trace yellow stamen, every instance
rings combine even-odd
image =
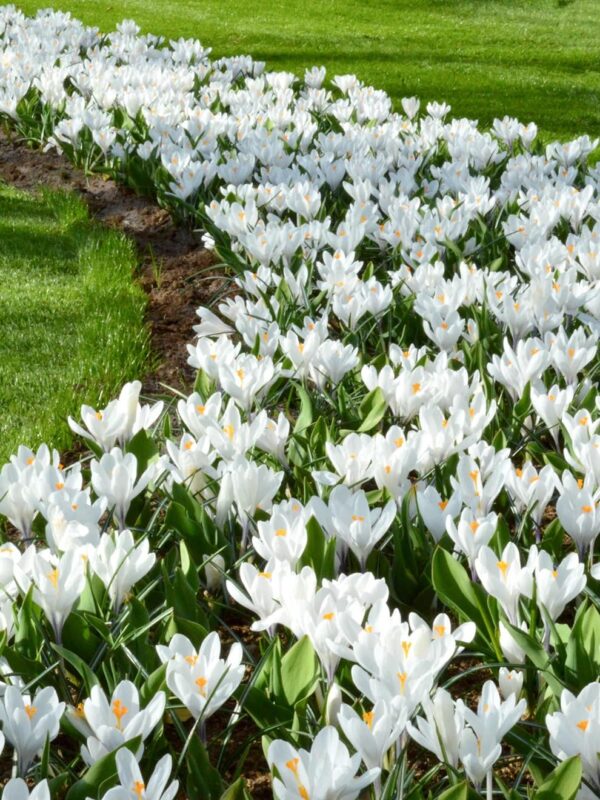
[[[122,719],[128,712],[128,708],[122,704],[120,700],[116,699],[112,704],[112,711],[117,721],[117,729],[121,731]]]
[[[133,791],[138,799],[141,800],[142,797],[145,790],[145,784],[140,781],[135,781],[133,785]]]

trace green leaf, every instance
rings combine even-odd
[[[77,671],[83,682],[88,696],[93,686],[99,683],[98,679],[93,670],[89,667],[87,662],[79,656],[66,648],[51,642],[52,647],[61,657]]]
[[[219,800],[247,800],[249,797],[245,784],[244,779],[240,777],[224,791]]]
[[[167,665],[168,664],[164,663],[150,674],[143,685],[140,690],[140,699],[144,707],[153,698],[156,693],[164,687]]]
[[[281,675],[285,699],[292,706],[311,695],[316,687],[319,674],[318,667],[313,647],[308,637],[304,636],[283,656],[281,667]]]
[[[469,787],[466,781],[452,787],[439,795],[438,800],[468,800],[469,794]]]
[[[133,453],[137,459],[138,475],[140,475],[147,467],[150,462],[158,453],[158,446],[154,440],[145,429],[141,429],[128,443],[126,448],[127,452]]]
[[[560,764],[544,781],[533,796],[534,800],[573,800],[580,788],[582,776],[582,767],[580,758],[577,756],[573,756]]]
[[[475,622],[478,631],[476,639],[488,650],[496,654],[498,658],[502,658],[498,640],[497,627],[497,621],[492,616],[488,607],[487,595],[482,588],[471,581],[465,569],[452,555],[439,546],[434,553],[432,564],[432,579],[434,588],[440,599],[457,612],[462,620]]]
[[[324,577],[330,579],[334,577],[335,559],[335,549],[336,543],[335,539],[327,539],[321,527],[315,518],[311,517],[306,526],[307,532],[307,543],[300,561],[301,566],[309,566],[313,568],[317,576],[321,581]]]
[[[531,384],[529,381],[526,385],[520,398],[513,409],[513,418],[520,424],[531,411],[531,401],[530,396],[531,388]]]
[[[105,756],[90,767],[82,778],[75,783],[67,793],[65,800],[86,800],[87,797],[96,798],[102,783],[117,778],[116,761],[116,755],[121,747]],[[142,741],[142,737],[140,736],[127,742],[123,746],[134,753],[137,751]]]
[[[293,431],[294,435],[303,431],[311,425],[313,421],[313,411],[311,398],[309,394],[303,386],[298,384],[296,388],[300,401],[300,412],[298,415]]]
[[[188,772],[187,785],[187,793],[189,797],[197,797],[206,800],[219,800],[223,791],[222,782],[218,771],[211,766],[207,752],[197,736],[192,735],[186,753],[185,760]]]
[[[582,613],[578,613],[566,646],[565,671],[565,678],[576,692],[580,691],[584,686],[596,680],[600,670],[600,615],[594,605],[590,605],[589,607],[582,609]]]
[[[90,662],[101,645],[102,641],[92,629],[86,613],[82,613],[78,611],[74,611],[68,617],[63,628],[62,635],[62,642],[66,649],[83,661]],[[77,666],[71,660],[72,665]]]
[[[387,409],[388,405],[383,392],[380,387],[377,387],[366,395],[359,408],[360,419],[364,420],[357,430],[359,432],[368,432],[377,426],[382,419]]]
[[[552,691],[557,697],[561,694],[564,687],[555,672],[550,662],[548,654],[544,649],[541,643],[539,642],[529,634],[514,626],[504,619],[504,624],[519,647],[524,651],[526,655],[534,665],[542,674],[542,676]]]

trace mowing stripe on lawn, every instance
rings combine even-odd
[[[122,234],[105,229],[89,220],[86,206],[73,194],[46,191],[33,196],[0,184],[0,461],[4,460],[23,442],[34,448],[45,440],[62,449],[71,442],[65,416],[78,413],[81,402],[95,403],[108,400],[125,380],[141,375],[148,353],[148,337],[144,323],[145,295],[133,278],[136,261],[133,244]]]

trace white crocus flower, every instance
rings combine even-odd
[[[497,515],[493,512],[485,516],[475,517],[471,509],[467,508],[462,511],[458,524],[454,523],[453,519],[449,517],[446,521],[446,530],[455,545],[455,550],[465,553],[472,568],[481,548],[487,545],[494,534],[497,524]]]
[[[408,723],[407,730],[411,737],[419,744],[436,755],[439,760],[447,763],[454,768],[458,767],[459,753],[459,745],[464,729],[464,711],[462,706],[455,704],[449,692],[439,687],[432,699],[428,697],[423,700],[422,704],[425,717],[416,717],[415,725]]]
[[[524,678],[524,672],[521,670],[510,670],[502,666],[499,670],[498,680],[500,692],[503,698],[507,699],[512,695],[518,698],[522,690]]]
[[[466,724],[469,726],[464,732],[459,745],[459,756],[469,778],[476,787],[480,786],[484,778],[490,774],[493,765],[501,754],[501,741],[508,731],[518,722],[525,710],[527,702],[523,699],[517,703],[514,693],[502,702],[497,686],[491,681],[485,682],[476,713],[463,704],[462,700],[456,701],[462,708]]]
[[[580,755],[582,763],[584,776],[596,792],[600,794],[600,762],[597,755],[600,750],[600,682],[589,683],[577,696],[565,689],[560,698],[561,710],[546,716],[546,725],[550,734],[550,749],[561,761],[572,756]]]
[[[131,681],[124,680],[117,685],[109,701],[103,690],[97,685],[92,688],[90,695],[76,713],[70,715],[70,719],[86,737],[86,745],[81,747],[81,755],[86,764],[91,765],[129,741],[139,737],[144,741],[159,723],[164,713],[166,698],[164,692],[157,692],[148,705],[141,710],[138,690]],[[143,753],[144,747],[141,743],[135,757],[139,760]]]
[[[560,496],[556,505],[556,509],[559,520],[564,529],[576,544],[580,558],[584,558],[586,552],[593,549],[594,543],[600,531],[600,509],[599,505],[600,492],[592,486],[591,476],[586,477],[586,480],[580,483],[574,478],[570,472],[564,471],[562,478],[562,484],[560,488]]]
[[[272,507],[274,496],[278,491],[283,479],[283,472],[275,472],[263,464],[257,464],[244,458],[238,458],[227,465],[222,477],[219,495],[217,501],[217,524],[223,525],[232,505],[235,507],[242,529],[242,547],[244,547],[249,524],[258,509],[269,513]]]
[[[33,598],[35,603],[41,607],[52,626],[57,642],[61,641],[62,629],[67,618],[78,601],[84,589],[86,580],[86,555],[79,547],[65,553],[59,558],[52,556],[48,550],[34,554],[31,569],[31,577],[34,587]]]
[[[137,546],[130,530],[125,530],[113,535],[107,533],[103,534],[97,548],[90,550],[90,565],[93,572],[101,579],[107,590],[112,603],[113,613],[118,613],[125,598],[135,583],[145,576],[152,568],[156,560],[156,555],[149,552],[149,544],[148,539],[143,539]]]
[[[407,709],[401,698],[395,698],[391,701],[379,700],[370,711],[364,711],[361,716],[347,704],[343,704],[337,716],[338,723],[348,740],[359,754],[368,769],[381,767],[385,755],[389,748],[398,741],[407,724]]]
[[[361,758],[358,754],[351,756],[347,748],[341,741],[335,728],[327,726],[318,733],[314,740],[310,751],[302,749],[297,750],[284,740],[275,740],[270,745],[267,758],[271,772],[275,774],[273,782],[274,797],[278,800],[354,800],[365,787],[373,783],[380,773],[378,768],[370,769],[361,775],[357,776]]]
[[[560,424],[563,415],[570,405],[574,396],[574,389],[571,385],[562,390],[556,383],[547,390],[543,387],[541,389],[534,386],[531,387],[531,399],[533,407],[537,415],[544,423],[550,432],[555,442],[558,443],[559,438]]]
[[[132,500],[144,491],[153,476],[155,471],[152,466],[148,467],[137,480],[137,459],[133,453],[124,453],[120,448],[114,447],[109,453],[105,453],[100,460],[92,460],[91,465],[91,480],[94,490],[99,497],[105,497],[109,507],[114,509],[116,519],[121,529],[125,529],[125,520]]]
[[[521,568],[519,548],[512,542],[507,544],[499,558],[487,545],[481,548],[475,562],[475,568],[478,576],[483,586],[489,594],[498,600],[513,625],[518,624],[518,604],[520,596],[531,597],[533,580],[533,566],[529,562]]]
[[[112,788],[103,796],[101,800],[173,800],[177,793],[179,786],[179,782],[175,780],[168,784],[172,766],[172,758],[168,754],[162,757],[156,765],[149,780],[144,781],[139,765],[134,755],[127,748],[121,748],[116,755],[116,765],[120,785]]]
[[[58,735],[61,718],[65,708],[65,702],[59,702],[55,689],[51,687],[42,688],[32,697],[17,686],[7,686],[0,702],[0,720],[4,737],[16,750],[18,775],[24,776],[36,757],[40,755],[44,748],[47,740],[53,740]]]
[[[119,406],[118,401],[112,400],[104,410],[98,410],[86,405],[81,406],[81,417],[85,426],[84,428],[69,416],[68,420],[69,426],[74,433],[97,444],[106,452],[115,446],[120,433],[125,425],[126,421],[124,409]]]
[[[97,411],[89,406],[83,405],[81,409],[81,415],[85,428],[81,426],[69,417],[69,425],[75,433],[96,443],[107,453],[117,444],[122,447],[141,429],[148,429],[158,418],[162,412],[163,405],[162,400],[152,406],[142,406],[139,402],[141,387],[140,381],[133,381],[123,386],[118,399],[111,401],[104,409]]]
[[[307,532],[303,517],[298,515],[279,513],[273,514],[268,521],[259,521],[257,525],[258,535],[253,538],[254,550],[266,561],[274,560],[278,562],[285,561],[292,567],[298,562],[307,544]]]
[[[175,633],[168,647],[157,645],[158,655],[162,662],[167,664],[166,682],[169,688],[188,710],[195,719],[201,719],[203,723],[228,700],[238,687],[243,677],[245,668],[242,662],[242,647],[237,641],[233,644],[226,659],[220,658],[221,646],[218,634],[212,631],[203,641],[199,649],[195,648],[187,637]]]
[[[260,570],[248,562],[244,562],[239,569],[239,580],[245,590],[245,594],[236,584],[229,580],[226,581],[226,588],[233,600],[257,615],[259,622],[272,616],[280,607],[279,599],[281,581],[286,579],[290,572],[288,562],[278,562],[265,565],[264,569]],[[256,623],[251,627],[254,631]]]
[[[337,538],[339,542],[352,551],[358,560],[363,571],[369,554],[386,533],[395,519],[397,508],[394,501],[390,501],[382,508],[370,508],[365,492],[361,490],[353,492],[345,485],[339,485],[334,488],[330,495],[328,505],[315,498],[312,507],[315,516],[328,535]]]
[[[517,468],[508,471],[507,488],[514,500],[519,513],[530,510],[532,518],[536,524],[540,525],[545,510],[555,490],[558,486],[558,479],[551,465],[547,465],[538,472],[531,462],[525,462],[521,468]]]
[[[459,492],[454,492],[449,499],[444,499],[432,484],[424,490],[417,489],[416,499],[419,512],[427,529],[438,543],[446,531],[447,520],[457,516],[461,508],[461,500]]]
[[[552,621],[556,621],[570,602],[582,592],[586,584],[586,578],[584,572],[584,565],[579,560],[575,553],[568,554],[559,564],[555,565],[550,555],[545,551],[538,551],[534,545],[531,549],[529,559],[534,568],[537,603],[543,614],[547,614]],[[546,635],[549,638],[550,630],[548,621],[545,619]]]
[[[5,784],[0,800],[50,800],[50,792],[47,780],[43,780],[30,790],[26,782],[21,778],[13,778]]]

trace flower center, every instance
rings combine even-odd
[[[120,730],[122,729],[122,719],[128,712],[128,708],[124,705],[123,705],[119,699],[115,699],[112,704],[112,711],[117,721],[117,729]]]

